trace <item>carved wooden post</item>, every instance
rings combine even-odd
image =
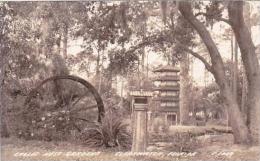
[[[146,151],[146,149],[148,141],[147,124],[148,124],[147,116],[148,104],[148,98],[153,96],[153,93],[150,91],[145,91],[141,90],[139,91],[131,91],[130,94],[131,95],[133,100],[132,103],[133,103],[132,110],[132,121],[133,137],[132,148],[132,152],[142,152]]]
[[[147,108],[147,104],[139,104],[135,103],[134,105],[133,118],[133,139],[132,148],[132,152],[142,152],[146,151],[147,143]]]

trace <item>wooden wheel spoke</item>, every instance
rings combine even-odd
[[[97,107],[96,103],[95,105],[91,105],[86,107],[86,106],[77,107],[69,111],[72,113],[79,111],[77,112],[79,112],[83,110],[87,110],[96,108]]]
[[[84,118],[78,117],[72,117],[72,119],[81,120],[81,121],[90,122],[90,123],[93,122],[89,120]]]
[[[79,97],[76,101],[72,103],[72,106],[75,106],[81,99],[85,97],[84,95],[83,95]]]
[[[72,125],[76,128],[78,132],[81,132],[81,130],[73,121]]]

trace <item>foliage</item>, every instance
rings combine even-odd
[[[6,2],[1,2],[0,5],[0,38],[0,42],[1,58],[4,58],[3,55],[8,55],[8,50],[10,50],[10,46],[9,44],[10,40],[8,36],[9,33],[11,32],[9,27],[12,22],[12,14],[13,16],[12,10]]]
[[[166,149],[175,152],[193,152],[200,148],[202,146],[201,142],[197,139],[197,135],[196,132],[192,131],[175,131],[174,133],[170,132],[158,133],[151,133],[150,138],[151,143],[155,143],[159,144],[162,142],[167,142],[170,146]]]
[[[108,68],[109,68],[110,71],[117,74],[123,75],[127,73],[131,73],[131,70],[136,71],[136,65],[139,59],[137,55],[133,53],[125,53],[123,49],[121,52],[116,51],[112,52],[111,53],[109,56],[110,63]]]
[[[226,112],[224,109],[224,103],[223,98],[221,95],[219,87],[216,83],[213,82],[205,87],[198,87],[196,93],[194,97],[193,95],[194,106],[194,110],[195,112],[202,111],[206,112],[208,118],[209,112],[213,113],[212,114],[211,118],[216,119],[224,119],[226,114]],[[224,64],[226,75],[226,76],[230,84],[232,84],[233,75],[232,74],[234,67],[234,63],[228,61]],[[242,72],[240,69],[238,72],[238,82],[237,86],[238,90],[237,96],[239,105],[241,105],[242,87]]]
[[[196,91],[196,95],[193,99],[194,103],[193,102],[194,106],[193,112],[196,114],[196,112],[204,112],[205,116],[201,118],[201,116],[196,116],[197,121],[198,120],[202,120],[201,119],[206,121],[213,120],[218,120],[225,119],[226,110],[225,112],[224,107],[223,101],[220,94],[218,86],[214,83],[213,83],[209,85],[208,86]]]
[[[109,112],[110,113],[107,113],[102,123],[94,123],[86,128],[81,135],[80,141],[81,139],[85,145],[90,146],[98,147],[102,146],[107,147],[116,147],[129,149],[131,145],[131,136],[129,132],[128,125],[122,122],[122,118],[119,117],[113,113]]]
[[[192,152],[198,148],[199,148],[200,145],[198,141],[195,137],[195,136],[191,135],[193,134],[189,132],[184,133],[178,132],[173,135],[175,136],[172,136],[173,140],[172,143],[173,141],[173,147],[176,151],[181,152]]]

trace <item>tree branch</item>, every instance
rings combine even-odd
[[[216,19],[216,20],[224,22],[228,24],[229,25],[230,25],[230,21],[229,20],[222,17],[217,17],[213,18]]]
[[[179,46],[187,52],[189,53],[200,60],[201,61],[202,61],[205,66],[206,69],[210,72],[212,72],[212,67],[207,61],[204,57],[188,48],[188,47],[178,42],[177,43],[178,47]]]
[[[231,23],[229,20],[222,17],[219,17],[212,15],[202,12],[199,12],[195,14],[195,17],[197,17],[201,15],[205,16],[206,17],[212,17],[212,19],[216,19],[215,20],[224,22],[228,24],[229,26]]]
[[[228,86],[227,80],[225,76],[225,73],[224,64],[220,53],[208,30],[206,28],[204,24],[197,19],[194,15],[192,11],[191,3],[182,1],[182,2],[179,3],[179,10],[184,17],[197,32],[207,48],[209,54],[211,59],[212,65],[212,73],[214,76],[217,82],[220,84],[222,83],[223,86]]]
[[[130,49],[124,53],[131,53],[145,46],[150,45],[153,43],[161,42],[164,41],[168,41],[162,36],[164,35],[160,35],[158,36],[154,35],[149,38],[147,38],[151,41],[146,41],[142,42],[135,46],[130,47]],[[176,45],[177,45],[184,49],[184,50],[192,55],[202,61],[205,66],[205,67],[208,71],[212,72],[212,67],[207,61],[204,57],[193,51],[186,46],[182,44],[177,40],[175,41]],[[156,37],[155,39],[152,37]]]
[[[152,36],[144,38],[148,40],[146,40],[140,43],[135,46],[130,47],[130,49],[124,53],[132,53],[141,48],[145,46],[151,45],[151,44],[160,42],[165,41],[164,36],[162,35],[154,35]]]

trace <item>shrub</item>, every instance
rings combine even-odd
[[[153,124],[153,128],[154,132],[158,133],[159,132],[162,130],[164,130],[160,128],[162,128],[166,125],[165,124],[163,120],[161,120],[163,119],[158,117],[154,119]]]
[[[200,146],[200,145],[198,141],[192,133],[188,132],[177,132],[173,135],[175,136],[172,136],[173,140],[173,146],[174,150],[181,152],[191,152],[193,151]]]
[[[128,130],[128,125],[124,123],[121,121],[122,119],[111,113],[108,113],[101,123],[94,123],[83,131],[81,135],[80,139],[85,145],[97,147],[103,146],[106,147],[117,147],[125,149],[127,149],[131,147],[131,136],[129,131]]]

